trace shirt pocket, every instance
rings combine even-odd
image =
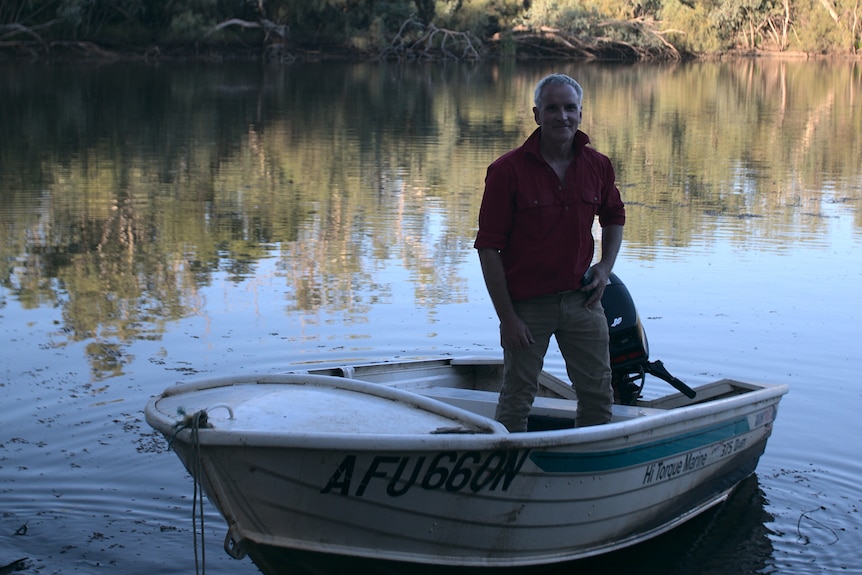
[[[579,191],[579,194],[581,198],[581,201],[589,206],[593,206],[597,212],[602,202],[602,191],[599,186],[591,182],[587,182]]]
[[[536,240],[541,239],[551,232],[561,219],[562,207],[554,197],[535,197],[525,198],[519,203],[516,220],[518,231],[529,239]]]
[[[583,165],[579,164],[578,172],[580,176],[577,181],[577,196],[585,207],[587,211],[592,211],[594,215],[598,213],[599,208],[602,203],[602,179],[595,166],[591,165]]]

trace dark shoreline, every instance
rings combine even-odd
[[[579,54],[550,56],[523,51],[511,56],[502,54],[493,49],[477,58],[454,59],[441,57],[433,58],[426,57],[388,58],[381,54],[332,46],[320,47],[285,47],[195,46],[185,45],[166,48],[158,46],[104,46],[84,41],[59,41],[47,43],[29,41],[23,42],[0,43],[0,62],[91,62],[98,63],[121,62],[167,63],[171,62],[202,63],[261,62],[280,64],[299,62],[364,62],[379,61],[409,63],[448,62],[474,62],[500,60],[513,60],[517,61],[562,60],[631,63],[694,61],[707,61],[757,58],[795,60],[861,60],[862,53],[823,53],[759,51],[741,50],[710,54],[685,54],[680,58],[657,58],[627,57],[614,50],[585,57]]]

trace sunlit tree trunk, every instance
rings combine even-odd
[[[788,43],[788,32],[790,27],[791,19],[790,0],[783,0],[784,14],[784,18],[781,33],[781,49],[783,50],[787,47]]]
[[[829,0],[820,0],[821,3],[827,11],[832,19],[837,23],[839,22],[839,16]]]
[[[786,50],[788,45],[788,37],[791,21],[791,9],[789,0],[782,0],[782,14],[775,13],[768,16],[765,23],[764,27],[766,31],[765,33],[769,35],[776,46],[781,51]]]
[[[856,0],[853,11],[853,19],[851,31],[852,31],[854,42],[854,52],[862,48],[862,26],[860,26],[860,7],[859,0]]]

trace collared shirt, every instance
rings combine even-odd
[[[478,249],[491,248],[501,251],[510,297],[515,301],[581,288],[581,277],[591,265],[595,247],[592,231],[594,221],[597,216],[601,226],[625,224],[625,208],[615,183],[615,173],[609,158],[588,146],[589,137],[578,130],[573,144],[575,152],[563,182],[541,155],[539,146],[540,129],[536,129],[523,145],[501,156],[487,170],[484,193],[479,216],[479,227],[474,247]]]

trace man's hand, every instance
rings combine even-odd
[[[500,324],[501,340],[501,344],[504,349],[525,349],[534,343],[534,339],[527,325],[519,318],[519,317],[516,316]]]
[[[608,266],[598,262],[590,268],[587,273],[592,280],[582,287],[580,291],[590,292],[588,297],[585,303],[585,307],[594,307],[597,302],[600,302],[608,282],[611,271]]]

